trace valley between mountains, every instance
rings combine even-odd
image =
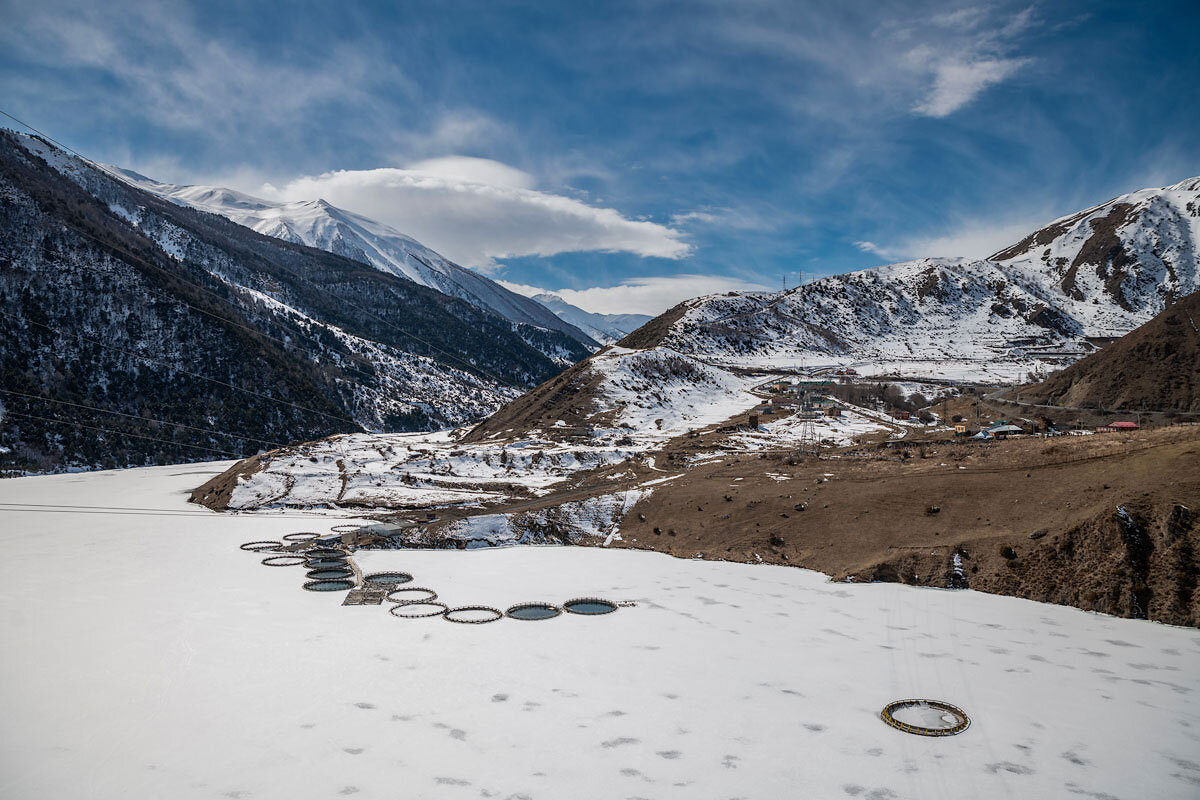
[[[547,543],[654,549],[682,557],[790,564],[818,569],[839,580],[883,580],[955,588],[968,587],[1178,624],[1200,625],[1200,598],[1195,591],[1200,540],[1200,429],[1186,413],[1190,399],[1155,407],[1098,400],[1089,411],[1024,406],[1007,396],[1009,386],[1078,361],[1081,370],[1124,336],[1145,338],[1181,297],[1195,305],[1200,180],[1137,192],[1055,222],[985,261],[927,259],[836,276],[781,293],[716,295],[686,302],[544,383],[476,425],[428,436],[344,436],[261,454],[196,489],[192,499],[213,508],[241,512],[284,507],[351,507],[402,526],[388,546],[468,548]],[[1154,428],[1108,436],[1090,432],[1118,415],[1144,412]],[[957,435],[956,424],[980,432],[1007,422],[1024,435],[978,439]],[[1184,360],[1178,368],[1186,395],[1200,366]],[[1131,385],[1158,380],[1132,366],[1123,380]],[[1183,339],[1169,347],[1193,347],[1194,328],[1172,326]]]

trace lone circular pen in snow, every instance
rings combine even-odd
[[[964,732],[970,725],[970,719],[962,709],[945,702],[925,699],[908,699],[889,703],[879,714],[885,723],[904,732],[924,736],[949,736]]]
[[[549,603],[531,602],[518,604],[507,609],[506,615],[512,619],[533,621],[553,618],[558,616],[562,613],[562,609]]]
[[[320,533],[310,532],[297,532],[295,533],[287,534],[282,537],[283,540],[295,542],[304,541],[311,541],[320,537]]]
[[[611,601],[599,598],[586,597],[569,600],[563,604],[563,609],[571,613],[585,615],[598,615],[610,613],[616,610],[618,606]]]

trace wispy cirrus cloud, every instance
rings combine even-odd
[[[1033,213],[1005,221],[972,219],[962,221],[949,228],[921,235],[911,236],[883,245],[870,241],[857,241],[852,243],[861,251],[875,255],[887,261],[898,261],[929,257],[983,259],[1017,242],[1055,217],[1053,213],[1047,212],[1042,214]]]
[[[943,59],[931,66],[934,76],[933,85],[924,99],[914,105],[914,112],[933,117],[945,117],[966,105],[987,88],[1003,81],[1027,63],[1029,59],[1017,58],[997,58],[971,59]]]

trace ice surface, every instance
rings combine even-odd
[[[237,544],[303,530],[326,531],[332,520],[306,515],[218,515],[185,505],[186,492],[227,465],[221,463],[0,481],[0,533],[9,569],[0,589],[0,737],[0,797],[9,798],[507,798],[796,798],[1196,798],[1200,785],[1200,632],[996,596],[882,584],[831,584],[819,573],[784,567],[685,560],[640,551],[547,547],[359,554],[364,571],[405,570],[451,605],[556,602],[587,595],[639,603],[593,619],[569,615],[536,624],[507,620],[480,626],[393,618],[380,606],[341,607],[339,594],[304,593],[302,568],[266,568]],[[969,731],[947,739],[916,738],[883,725],[877,714],[890,700],[923,696],[958,704],[973,718]],[[96,507],[95,513],[57,513],[25,503]],[[110,507],[161,509],[177,516],[112,511]]]

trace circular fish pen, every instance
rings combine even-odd
[[[466,624],[483,624],[493,622],[503,618],[505,614],[498,609],[486,606],[474,605],[476,606],[464,606],[446,609],[442,614],[443,618],[451,622]]]
[[[320,534],[313,532],[297,532],[295,533],[287,534],[282,537],[283,540],[295,542],[302,541],[311,541],[320,538]]]
[[[945,702],[925,699],[908,699],[889,703],[880,713],[881,719],[890,726],[907,733],[926,736],[949,736],[964,732],[970,725],[970,719],[962,709]]]
[[[391,608],[389,612],[395,617],[408,619],[414,619],[441,616],[450,609],[444,604],[432,601],[415,601],[402,603]]]
[[[557,606],[548,603],[534,602],[516,604],[506,610],[506,616],[513,619],[532,621],[549,619],[559,616],[563,610]]]
[[[326,547],[317,547],[305,551],[304,555],[309,558],[344,558],[348,557],[348,552],[341,549]]]
[[[245,551],[254,552],[267,551],[274,550],[282,546],[282,542],[278,541],[254,541],[244,543],[239,546],[241,550]]]
[[[290,555],[280,555],[278,556],[272,556],[262,559],[262,564],[268,566],[277,567],[300,566],[306,564],[306,559],[300,556]]]
[[[355,588],[355,584],[352,580],[340,579],[335,579],[331,580],[315,580],[307,582],[302,586],[305,590],[317,592],[329,592],[346,591]]]
[[[358,524],[340,524],[331,526],[330,530],[335,533],[350,533],[355,532],[365,526]]]
[[[345,558],[323,557],[325,558],[307,558],[305,564],[310,569],[327,569],[336,568],[349,569],[348,562]]]
[[[617,610],[617,604],[611,601],[599,598],[588,597],[584,598],[577,598],[564,602],[562,609],[572,614],[591,615],[600,615],[610,613]]]
[[[353,570],[343,567],[329,567],[313,569],[306,573],[306,577],[312,580],[323,580],[352,579],[354,575]]]
[[[401,605],[412,604],[425,604],[437,599],[437,594],[434,590],[423,587],[403,587],[389,592],[386,596],[387,600]]]
[[[364,584],[371,584],[377,586],[393,586],[410,582],[413,580],[413,575],[403,572],[379,572],[365,575],[363,579]]]

